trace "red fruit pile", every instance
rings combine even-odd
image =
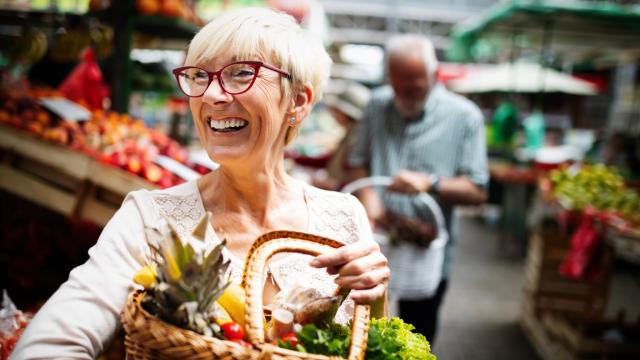
[[[13,97],[6,94],[0,94],[0,123],[24,130],[46,141],[56,143],[85,153],[104,163],[118,167],[144,178],[162,188],[170,187],[185,181],[152,161],[158,155],[164,155],[192,168],[196,167],[189,162],[188,150],[160,131],[146,127],[142,120],[130,118],[127,114],[99,110],[92,112],[91,120],[80,122],[58,118],[47,111],[33,97]],[[53,95],[43,90],[33,91],[34,96]],[[206,172],[201,169],[196,169],[201,173]]]

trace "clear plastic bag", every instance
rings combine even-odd
[[[27,325],[31,318],[31,316],[20,311],[10,299],[6,290],[3,290],[2,302],[0,306],[0,360],[4,360],[8,358],[24,329]]]

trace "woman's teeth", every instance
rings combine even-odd
[[[222,120],[213,120],[209,119],[209,124],[212,130],[217,131],[236,131],[241,129],[247,126],[248,122],[244,120],[240,119]]]

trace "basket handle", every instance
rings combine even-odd
[[[247,334],[251,343],[262,345],[265,341],[263,323],[262,296],[267,262],[274,255],[284,252],[296,252],[316,256],[344,245],[335,240],[315,235],[292,231],[272,231],[259,236],[249,250],[243,273],[242,284],[246,293],[246,314]],[[352,328],[352,336],[348,360],[360,360],[364,359],[368,334],[368,330],[370,315],[370,305],[355,304],[354,317]],[[337,292],[342,291],[338,288]]]
[[[352,193],[366,187],[389,187],[393,182],[393,178],[386,176],[372,176],[370,177],[361,178],[345,185],[340,191],[344,193]],[[425,192],[421,192],[415,196],[422,201],[429,209],[433,215],[436,222],[438,237],[448,236],[445,223],[444,217],[441,209],[437,202],[433,198],[432,196]]]

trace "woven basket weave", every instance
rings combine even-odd
[[[251,349],[229,341],[206,336],[168,324],[150,314],[140,306],[145,291],[134,291],[129,295],[122,314],[122,320],[125,331],[125,347],[128,359],[140,360],[163,359],[188,359],[199,360],[218,359],[241,360],[257,359],[290,360],[338,360],[342,357],[309,354],[283,349],[265,342],[262,303],[262,296],[267,262],[273,256],[282,252],[294,252],[312,255],[319,255],[329,250],[343,246],[341,242],[311,234],[289,231],[275,231],[263,234],[254,242],[249,250],[243,273],[242,284],[246,292],[246,326],[247,338],[255,347]],[[356,304],[352,328],[352,337],[349,351],[348,360],[363,360],[366,349],[370,311],[369,305]]]

